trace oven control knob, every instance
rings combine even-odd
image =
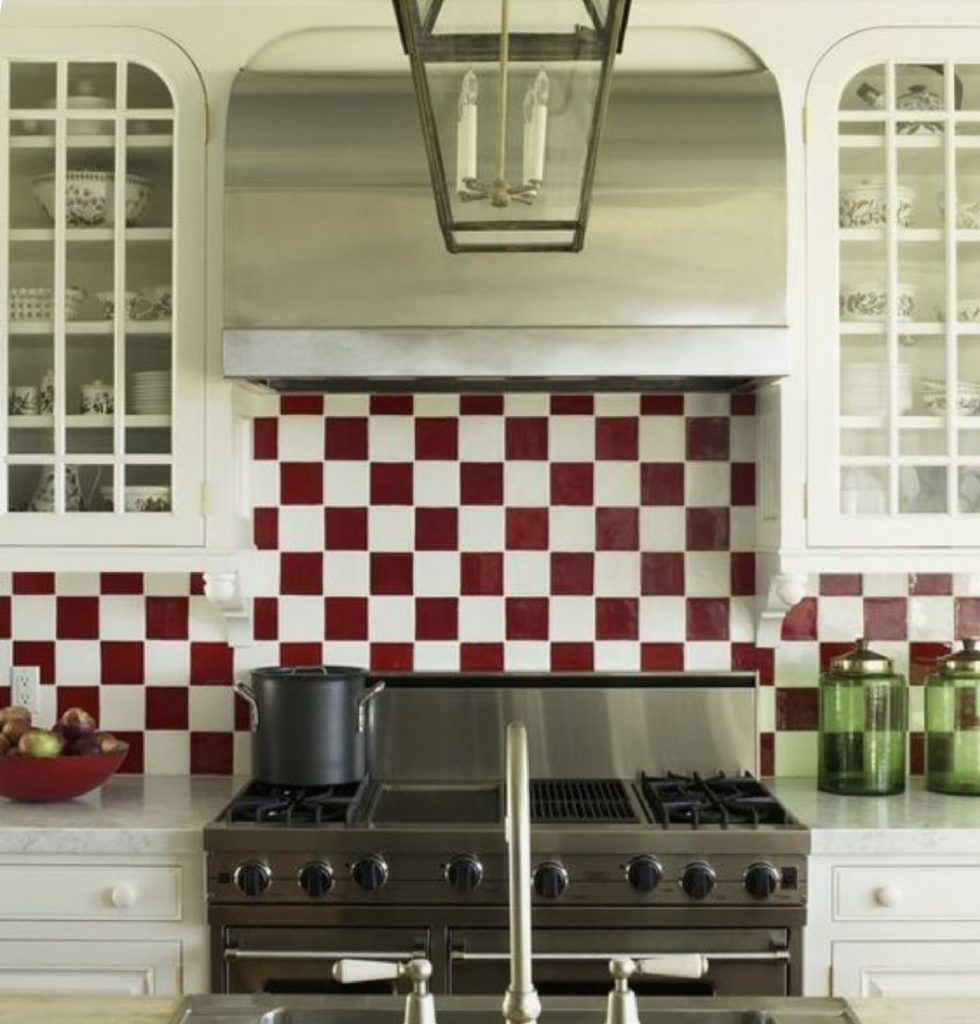
[[[640,855],[632,859],[627,866],[627,878],[631,887],[639,892],[648,893],[654,891],[661,881],[663,872],[662,866],[655,857],[648,855]]]
[[[744,885],[747,892],[755,899],[762,900],[769,898],[778,889],[780,882],[780,876],[778,872],[770,863],[760,862],[751,865],[747,870],[744,877]]]
[[[534,871],[533,882],[535,891],[539,896],[549,899],[558,898],[567,889],[569,882],[568,872],[560,862],[554,861],[548,861],[539,865]]]
[[[692,862],[686,866],[682,876],[681,882],[683,890],[691,899],[701,900],[710,895],[715,885],[715,874],[710,865],[704,862]]]
[[[373,891],[381,889],[388,882],[389,871],[387,863],[382,856],[375,854],[361,859],[355,863],[352,869],[353,879],[358,886],[367,891]]]
[[[261,895],[268,889],[271,879],[271,872],[265,863],[254,861],[242,863],[236,870],[234,876],[235,883],[240,890],[249,897],[257,897]]]
[[[445,875],[446,880],[452,888],[459,892],[466,893],[471,892],[478,888],[484,878],[484,868],[477,856],[470,854],[462,854],[452,858],[446,866]]]
[[[304,892],[311,898],[318,898],[323,896],[332,888],[334,880],[333,871],[329,865],[323,862],[311,862],[302,868],[299,875],[299,883]]]

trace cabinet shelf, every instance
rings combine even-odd
[[[115,135],[108,133],[104,135],[67,135],[67,146],[72,149],[115,150]],[[127,148],[142,149],[171,149],[173,145],[173,136],[169,134],[143,134],[126,134],[125,141]],[[55,148],[55,137],[51,135],[11,135],[9,142],[10,148],[14,150],[22,149],[33,150],[50,150]]]
[[[86,321],[66,321],[65,332],[69,337],[73,335],[103,335],[111,338],[114,332],[114,321],[108,320]],[[54,331],[54,324],[50,321],[16,322],[9,323],[9,335],[13,340],[19,337],[52,336]],[[125,323],[124,330],[127,335],[170,335],[172,326],[171,320],[134,321],[130,320]]]
[[[938,321],[900,321],[898,325],[898,336],[946,336],[946,322]],[[851,321],[841,320],[839,332],[841,336],[885,336],[887,327],[884,322],[872,321]],[[980,335],[980,322],[964,322],[954,324],[954,333],[959,336],[967,336]]]
[[[66,239],[69,243],[82,242],[113,242],[115,237],[115,228],[111,227],[70,227],[65,230]],[[171,242],[173,235],[172,229],[168,227],[130,227],[125,230],[125,242]],[[13,228],[8,233],[9,240],[13,243],[53,243],[55,236],[55,228]]]
[[[114,415],[70,414],[65,417],[65,425],[70,429],[111,429],[114,425]],[[10,430],[52,430],[54,425],[54,417],[49,415],[8,416],[8,422]],[[166,429],[172,426],[172,417],[164,415],[128,415],[123,418],[126,429]]]
[[[946,430],[946,416],[920,415],[905,415],[898,418],[899,430],[914,430],[918,431],[929,430]],[[888,419],[885,415],[846,415],[841,417],[840,426],[842,430],[867,430],[871,431],[887,429]],[[961,430],[980,431],[980,415],[960,417],[956,417],[956,429]]]

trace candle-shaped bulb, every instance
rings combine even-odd
[[[477,155],[477,134],[478,80],[473,70],[469,69],[463,77],[458,102],[457,141],[457,190],[460,194],[468,191],[467,181],[476,179]]]
[[[549,81],[545,69],[541,68],[526,91],[524,100],[523,167],[523,178],[525,183],[539,186],[543,182],[547,124],[547,106],[549,94]]]

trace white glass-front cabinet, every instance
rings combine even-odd
[[[176,46],[156,34],[138,30],[6,30],[0,40],[0,291],[8,315],[0,317],[0,386],[6,400],[0,406],[0,545],[199,545],[203,543],[202,486],[204,475],[204,195],[205,101],[195,69]]]
[[[913,29],[876,30],[859,33],[838,44],[820,63],[810,83],[807,106],[808,280],[808,538],[811,546],[962,548],[980,545],[980,32]]]

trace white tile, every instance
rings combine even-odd
[[[104,640],[141,640],[145,638],[145,601],[141,595],[108,595],[100,598],[100,638]]]
[[[452,461],[426,461],[415,462],[413,477],[414,503],[416,507],[455,507],[459,505],[460,487],[460,474],[459,463]]]
[[[18,640],[53,640],[56,634],[56,598],[52,595],[16,595],[11,602],[12,610],[11,635]]]
[[[414,399],[414,412],[416,416],[455,417],[459,415],[459,396],[455,394],[415,394]]]
[[[595,457],[595,420],[593,416],[577,415],[551,416],[549,430],[549,457],[554,462],[593,462]]]
[[[721,507],[730,505],[731,495],[731,466],[726,462],[692,461],[685,464],[685,501],[688,506],[697,507]]]
[[[908,689],[908,725],[909,731],[923,731],[925,727],[924,691],[925,687],[915,686]]]
[[[379,552],[402,551],[414,551],[414,509],[409,506],[371,506],[368,511],[368,538],[370,550]]]
[[[368,427],[369,445],[368,449],[370,461],[377,462],[410,462],[414,460],[414,418],[409,416],[375,416],[370,418]]]
[[[235,653],[235,678],[246,678],[249,671],[256,668],[279,664],[279,647],[277,641],[258,641],[250,645],[236,648]]]
[[[148,596],[187,596],[190,591],[190,581],[187,573],[151,573],[144,574],[144,593]]]
[[[366,596],[370,591],[370,556],[368,551],[325,551],[323,557],[324,584],[327,595]]]
[[[536,596],[547,596],[550,592],[550,557],[547,551],[505,551],[504,556],[504,593],[511,597]]]
[[[325,435],[324,420],[322,416],[289,415],[278,418],[278,459],[282,462],[322,462],[324,458],[324,441]]]
[[[58,682],[67,685],[98,685],[101,677],[101,668],[100,645],[98,640],[57,640],[56,645],[56,661]]]
[[[317,596],[288,595],[279,597],[278,605],[279,631],[279,640],[286,642],[320,641],[324,638],[324,598]]]
[[[504,416],[467,415],[460,417],[458,428],[458,452],[460,461],[491,462],[503,462],[505,449]]]
[[[777,686],[816,686],[819,678],[819,648],[817,642],[784,642],[775,648],[775,660],[774,678]]]
[[[754,597],[739,597],[731,599],[729,618],[729,641],[734,642],[753,642],[756,638],[756,605]]]
[[[594,396],[594,411],[597,416],[607,416],[634,417],[640,414],[640,395],[630,393],[601,393]]]
[[[191,731],[218,731],[223,732],[232,731],[234,727],[234,715],[233,704],[235,699],[233,691],[229,687],[209,686],[190,687],[189,698],[189,727]]]
[[[12,592],[12,572],[0,572],[0,595],[10,595]]]
[[[595,602],[591,596],[557,596],[550,599],[549,606],[549,636],[552,641],[590,642],[595,638]]]
[[[504,645],[504,667],[506,671],[548,671],[550,667],[550,647],[548,642],[542,641],[507,641]]]
[[[499,551],[503,549],[505,537],[505,509],[501,506],[462,506],[458,513],[458,534],[459,550],[469,552]]]
[[[57,573],[55,586],[56,594],[60,596],[95,596],[99,594],[100,588],[100,578],[98,573]]]
[[[113,685],[100,687],[100,711],[99,722],[100,728],[109,731],[142,731],[145,726],[145,689],[141,686],[122,686]]]
[[[600,461],[594,465],[594,504],[598,507],[620,507],[624,506],[635,507],[640,504],[640,472],[637,462],[624,462]]]
[[[144,647],[144,665],[145,683],[152,685],[189,685],[190,665],[189,659],[190,647],[187,642],[173,641],[148,640]]]
[[[817,636],[822,641],[852,641],[863,634],[864,622],[863,601],[861,597],[839,596],[820,596],[817,600]]]
[[[419,596],[457,596],[460,591],[460,562],[458,553],[454,551],[417,551],[414,556],[414,595]]]
[[[295,506],[285,505],[279,507],[278,515],[279,529],[279,549],[285,551],[301,551],[322,550],[324,543],[324,512],[322,506]]]
[[[632,597],[640,594],[640,579],[641,561],[639,552],[599,551],[594,554],[594,592],[596,596],[621,596]]]
[[[640,648],[638,644],[632,641],[597,641],[594,645],[594,666],[596,671],[612,672],[625,671],[635,672],[640,670]]]
[[[686,454],[686,440],[684,420],[682,416],[672,416],[649,415],[640,417],[639,436],[639,457],[642,462],[684,462]]]
[[[190,769],[190,738],[188,732],[165,730],[149,730],[144,735],[144,770],[146,774],[188,774]]]
[[[6,680],[12,664],[12,648],[13,640],[0,640],[0,681],[7,685]]]
[[[693,392],[685,394],[685,415],[690,417],[697,416],[729,416],[731,406],[731,396],[727,393]]]
[[[504,411],[507,416],[547,416],[550,411],[550,398],[549,394],[533,393],[509,393],[504,396]]]
[[[812,776],[816,773],[818,732],[784,731],[776,732],[774,742],[775,768],[778,775],[791,777]]]
[[[324,396],[324,411],[326,416],[368,416],[370,409],[370,396],[365,394],[329,394]]]
[[[258,550],[252,550],[248,551],[248,581],[249,589],[258,595],[272,595],[278,593],[280,578],[280,557],[278,551]]]
[[[194,641],[212,641],[223,642],[227,640],[227,626],[221,613],[215,605],[204,596],[196,595],[190,598],[189,605],[189,640]]]
[[[235,732],[233,738],[233,774],[238,775],[252,775],[252,770],[251,758],[252,742],[251,734],[247,732]]]
[[[504,598],[494,596],[465,596],[460,598],[459,605],[458,624],[459,640],[466,642],[498,642],[505,636]]]
[[[254,460],[251,467],[251,499],[254,507],[263,507],[278,506],[280,499],[280,475],[279,462],[272,460]]]
[[[980,573],[957,573],[953,575],[953,594],[956,596],[980,596]]]
[[[639,513],[640,545],[641,550],[659,552],[685,551],[686,546],[686,520],[684,506],[643,506]]]
[[[54,723],[57,719],[57,686],[43,685],[40,688],[40,708],[38,720],[41,724]]]
[[[552,551],[570,552],[579,551],[593,551],[595,547],[595,513],[593,507],[556,506],[549,509],[549,546]]]
[[[754,462],[756,457],[756,418],[752,416],[733,416],[730,420],[730,460],[736,462]]]
[[[728,597],[731,592],[731,560],[729,552],[701,551],[687,551],[684,556],[685,566],[685,595],[691,597]]]
[[[864,575],[863,582],[863,590],[864,596],[906,596],[909,590],[908,575],[904,573],[883,574],[877,573],[869,573]]]
[[[756,688],[757,706],[757,724],[759,732],[774,732],[776,727],[775,708],[775,698],[776,690],[775,686],[760,686]]]
[[[504,503],[508,506],[515,507],[546,506],[550,504],[550,471],[548,463],[541,461],[509,461],[504,464],[503,476],[504,482]]]
[[[324,505],[332,507],[363,507],[368,505],[370,500],[370,466],[366,461],[329,461],[324,467]]]
[[[414,658],[413,663],[415,671],[443,671],[454,672],[459,670],[459,644],[454,641],[417,641],[414,646]]]
[[[327,664],[367,667],[370,663],[370,646],[368,642],[362,641],[327,641],[324,646],[324,654]]]
[[[679,596],[667,597],[649,597],[645,596],[640,598],[639,619],[639,637],[640,641],[679,642],[686,636],[686,610],[685,599]]]
[[[887,658],[893,662],[894,671],[908,678],[909,672],[909,647],[906,641],[873,640],[870,645],[873,650]],[[944,639],[949,639],[949,634]]]
[[[372,642],[407,642],[414,641],[415,623],[414,598],[407,596],[374,596],[369,603],[369,636]]]
[[[909,639],[914,640],[949,640],[954,634],[954,601],[948,597],[913,596],[909,598]]]
[[[730,509],[730,550],[735,551],[750,551],[755,548],[756,540],[756,509],[752,507],[737,506]]]
[[[684,642],[684,665],[686,671],[730,671],[731,663],[730,644],[726,642],[714,641]]]

